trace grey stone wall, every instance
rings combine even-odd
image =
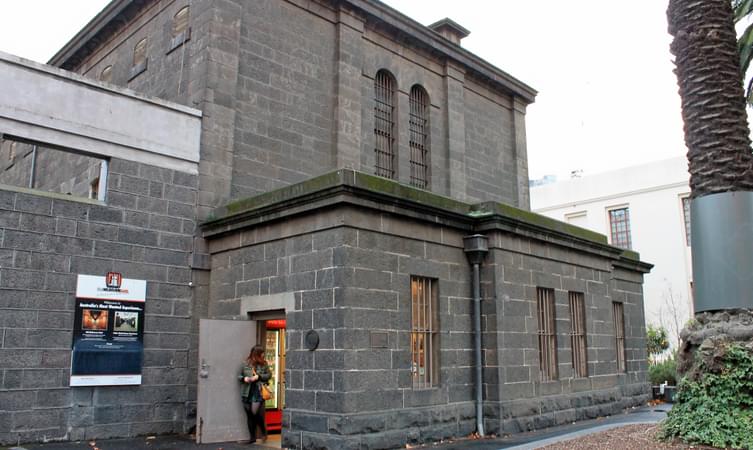
[[[515,148],[513,118],[509,100],[466,78],[464,93],[465,122],[465,161],[466,195],[464,200],[471,202],[486,201],[495,201],[519,206],[517,194],[517,162],[515,158]]]
[[[235,146],[233,162],[232,198],[241,198],[289,185],[326,172],[333,168],[333,144],[335,92],[334,57],[337,44],[334,25],[331,19],[332,12],[321,6],[319,13],[330,19],[323,19],[291,2],[275,0],[261,0],[242,4],[237,83],[235,98],[236,119],[234,124]]]
[[[487,411],[486,424],[488,431],[496,433],[516,433],[617,413],[625,408],[646,402],[649,393],[646,378],[645,334],[641,293],[642,275],[613,266],[619,263],[607,254],[575,251],[558,246],[504,233],[490,235],[490,251],[484,273],[486,284],[484,292],[484,346]],[[554,381],[542,382],[539,369],[538,330],[536,291],[538,287],[554,289],[558,376]],[[584,293],[586,320],[588,377],[575,377],[572,362],[570,310],[568,292]],[[618,372],[612,301],[621,301],[625,306],[627,373]]]
[[[284,445],[290,448],[350,448],[364,445],[370,448],[390,448],[469,434],[475,427],[472,398],[469,268],[461,247],[462,235],[458,231],[400,221],[391,222],[389,226],[400,230],[401,237],[386,230],[373,230],[368,224],[379,224],[387,216],[346,208],[340,208],[314,217],[287,220],[261,234],[247,234],[242,248],[235,248],[239,240],[231,238],[211,242],[212,254],[210,317],[242,318],[241,301],[253,301],[254,296],[294,292],[296,310],[287,312],[286,391]],[[410,368],[410,275],[429,277],[438,282],[441,333],[440,382],[434,389],[413,390]],[[310,330],[318,331],[320,346],[313,352],[304,347],[304,335]],[[384,343],[374,344],[371,337],[386,336]],[[315,224],[328,224],[326,229],[315,231]]]
[[[466,201],[494,200],[528,208],[524,120],[513,120],[513,97],[474,78],[473,73],[414,40],[399,37],[400,30],[386,28],[381,20],[351,6],[332,2],[263,0],[251,2],[231,0],[219,3],[198,1],[191,4],[191,40],[170,51],[170,25],[174,14],[188,2],[146,2],[139,14],[123,24],[75,69],[95,79],[108,64],[113,66],[113,83],[144,93],[200,108],[203,114],[200,173],[199,217],[207,218],[213,208],[233,199],[259,194],[343,167],[374,173],[374,76],[379,69],[388,69],[397,79],[397,179],[405,184],[410,182],[409,113],[409,91],[415,83],[425,87],[430,99],[430,191]],[[146,70],[135,76],[131,72],[133,47],[142,37],[148,37]]]
[[[49,440],[74,440],[184,431],[187,426],[186,418],[193,410],[195,378],[187,363],[192,341],[191,318],[195,308],[191,300],[189,259],[195,225],[197,176],[151,166],[114,159],[110,167],[107,205],[91,201],[77,201],[53,194],[0,191],[0,406],[0,444]],[[68,388],[76,274],[104,275],[107,271],[120,271],[125,278],[147,279],[144,365],[142,386]]]
[[[462,237],[474,231],[470,222],[451,223],[422,209],[418,212],[369,198],[356,201],[329,200],[306,209],[304,201],[295,201],[295,217],[282,208],[270,215],[270,205],[262,203],[263,219],[233,221],[232,230],[209,239],[212,261],[209,316],[244,319],[243,305],[254,303],[255,297],[286,292],[295,295],[295,308],[287,311],[286,404],[284,414],[283,443],[290,448],[395,448],[469,434],[475,430],[470,269],[462,245]],[[484,375],[484,410],[488,433],[518,432],[616,413],[648,398],[640,293],[641,271],[618,258],[620,250],[603,245],[594,247],[573,241],[552,243],[558,239],[528,231],[500,231],[487,224],[479,230],[490,236],[490,249],[482,270]],[[436,388],[414,389],[410,369],[410,275],[435,278],[439,293],[440,379]],[[536,286],[555,289],[559,374],[556,381],[540,383],[537,340]],[[572,371],[568,291],[585,293],[589,377],[575,378]],[[626,373],[617,373],[612,300],[625,301],[628,366]],[[320,346],[313,352],[304,347],[304,335],[311,329],[319,332]],[[377,335],[387,337],[383,344],[375,344]],[[290,192],[306,192],[303,186]]]

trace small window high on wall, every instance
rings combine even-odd
[[[185,6],[178,11],[173,18],[170,44],[168,48],[168,53],[177,48],[190,39],[190,28],[189,26],[190,10],[189,6]]]
[[[147,66],[147,38],[143,38],[134,46],[133,57],[133,62],[130,71],[129,81],[131,80],[146,70]]]
[[[71,150],[20,139],[5,135],[0,135],[0,186],[32,189],[62,194],[80,198],[88,198],[105,202],[108,160]]]
[[[416,85],[411,88],[409,104],[410,106],[409,129],[410,133],[409,141],[411,153],[410,158],[410,184],[419,188],[426,189],[429,185],[429,102],[428,93],[420,86]]]
[[[396,84],[392,75],[387,70],[380,70],[376,75],[374,85],[375,93],[374,122],[375,146],[375,175],[393,179],[396,177],[395,164],[395,151],[396,147],[395,136],[395,98]]]
[[[112,65],[108,65],[108,66],[104,68],[100,74],[99,80],[102,82],[111,83],[112,81]]]

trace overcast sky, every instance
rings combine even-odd
[[[537,90],[536,102],[529,107],[527,117],[529,175],[534,179],[553,173],[563,180],[574,170],[583,170],[585,175],[685,154],[679,99],[669,46],[665,11],[668,0],[632,0],[628,2],[603,0],[387,0],[387,4],[425,25],[448,16],[472,32],[463,42],[464,47]],[[107,4],[108,0],[0,0],[0,50],[44,63]]]

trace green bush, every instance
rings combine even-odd
[[[647,352],[649,356],[649,360],[653,363],[656,359],[656,357],[665,351],[669,348],[668,334],[666,329],[661,326],[656,326],[649,324],[646,329],[646,338]]]
[[[662,427],[662,436],[666,439],[679,438],[688,443],[708,445],[721,448],[727,447],[753,449],[753,352],[737,344],[731,344],[718,353],[713,362],[715,367],[709,367],[710,363],[700,362],[702,373],[697,379],[683,378],[680,383],[674,405]]]
[[[652,385],[658,385],[665,382],[672,386],[677,386],[677,364],[675,359],[672,358],[665,361],[656,363],[649,366],[648,373],[649,379]]]

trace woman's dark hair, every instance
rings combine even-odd
[[[251,349],[246,361],[251,365],[268,365],[264,357],[264,349],[260,345],[256,345]]]

